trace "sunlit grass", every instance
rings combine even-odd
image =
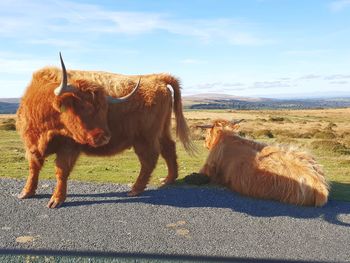
[[[331,184],[331,199],[350,201],[350,151],[347,141],[346,132],[350,127],[346,121],[350,121],[348,109],[327,112],[322,116],[323,110],[317,111],[313,110],[314,116],[308,111],[244,111],[230,112],[226,111],[194,112],[185,112],[189,125],[202,124],[215,118],[238,119],[243,118],[247,120],[240,125],[247,137],[254,135],[256,140],[271,143],[280,143],[297,145],[311,153],[315,156],[318,162],[322,165],[327,178]],[[139,161],[133,150],[127,150],[121,154],[111,157],[88,157],[82,154],[70,175],[71,180],[98,182],[106,182],[128,184],[134,183],[139,173],[140,165]],[[0,147],[1,151],[0,166],[0,177],[26,178],[28,173],[28,167],[22,143],[16,131],[6,130],[0,130]],[[199,131],[192,128],[197,139],[194,141],[199,151],[195,157],[187,154],[181,144],[177,141],[177,149],[179,168],[179,183],[184,182],[180,179],[194,172],[198,172],[205,161],[208,152],[203,146],[203,134]],[[161,156],[150,180],[151,185],[160,185],[160,179],[167,176],[167,167]],[[54,168],[54,162],[55,156],[49,156],[40,174],[40,179],[55,179]],[[329,122],[337,124],[332,130],[336,138],[315,138],[316,131],[329,131]],[[256,131],[269,129],[273,135],[273,139]],[[280,132],[283,128],[287,132]],[[287,122],[283,123],[287,118]]]
[[[133,183],[137,178],[140,168],[140,163],[136,155],[133,150],[127,150],[120,154],[110,157],[94,157],[81,155],[70,176],[70,179],[83,181],[100,182],[125,183]],[[22,143],[18,135],[15,131],[0,131],[1,158],[0,161],[0,177],[22,178],[26,178],[28,171],[28,166],[23,148]],[[195,143],[200,151],[197,156],[192,156],[185,152],[181,144],[177,142],[177,148],[179,168],[179,179],[194,171],[198,171],[208,151],[202,147],[203,142],[197,140]],[[157,166],[152,175],[150,183],[156,185],[160,185],[160,179],[166,177],[167,173],[167,168],[164,160],[160,156]],[[54,168],[54,164],[55,156],[53,155],[45,159],[45,163],[40,175],[40,179],[55,179]]]

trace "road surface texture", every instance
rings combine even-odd
[[[330,200],[324,208],[299,207],[268,201],[247,198],[223,189],[211,187],[170,187],[159,189],[149,189],[137,197],[127,197],[128,186],[113,184],[99,184],[70,181],[67,200],[60,209],[46,209],[55,181],[40,181],[36,197],[20,201],[16,196],[22,189],[25,181],[12,179],[0,179],[0,254],[10,250],[17,252],[25,250],[46,251],[90,251],[110,253],[137,253],[143,255],[180,255],[229,257],[262,261],[266,259],[336,262],[350,262],[350,203]]]

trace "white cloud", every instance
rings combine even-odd
[[[29,40],[26,42],[30,44],[41,45],[47,45],[60,47],[67,48],[81,48],[82,44],[81,42],[73,40],[57,39],[52,38],[48,38],[46,39],[35,39]]]
[[[254,82],[251,88],[256,89],[263,89],[280,88],[290,87],[294,86],[291,82],[287,81],[282,81],[279,80],[275,81],[262,81]]]
[[[1,1],[0,4],[0,36],[9,36],[16,37],[36,36],[38,40],[31,40],[43,43],[43,39],[59,39],[60,34],[65,38],[72,36],[77,37],[77,35],[86,38],[89,32],[97,34],[119,34],[136,35],[150,33],[156,31],[164,31],[171,34],[193,37],[205,42],[225,42],[232,45],[259,45],[271,43],[272,41],[259,36],[247,23],[239,22],[233,19],[178,19],[162,13],[142,12],[127,12],[110,10],[98,5],[76,3],[68,1],[47,1],[45,5],[40,1],[18,1]],[[58,45],[59,41],[46,41],[46,45]],[[62,46],[68,43],[61,43]],[[9,15],[1,15],[4,13]]]
[[[339,0],[337,1],[333,1],[330,5],[330,7],[331,11],[336,12],[338,12],[350,7],[350,0]]]
[[[283,54],[287,55],[296,56],[318,56],[326,54],[332,52],[332,50],[328,49],[314,49],[312,50],[288,50],[283,52]]]
[[[30,74],[34,71],[47,65],[53,64],[51,63],[53,62],[48,60],[42,59],[38,59],[22,58],[24,59],[16,58],[1,58],[0,56],[0,73],[13,74]]]
[[[180,63],[185,64],[204,64],[208,62],[206,61],[197,59],[187,58],[188,59],[184,59],[180,61]]]
[[[219,82],[204,82],[189,86],[186,89],[186,91],[193,94],[194,93],[206,93],[210,92],[221,93],[225,91],[225,92],[229,93],[246,90],[247,88],[244,83],[238,82],[223,82],[217,81]]]
[[[334,75],[330,75],[323,77],[327,80],[337,80],[350,79],[350,74],[332,74]]]
[[[321,77],[320,75],[312,74],[308,74],[303,76],[302,76],[298,79],[301,80],[311,80],[321,78]]]
[[[333,81],[329,82],[330,84],[339,85],[349,84],[349,81]]]
[[[225,42],[232,45],[238,45],[251,46],[269,44],[274,43],[275,41],[267,38],[259,37],[252,32],[249,32],[249,29],[243,29],[246,27],[245,23],[239,22],[233,19],[213,19],[183,20],[171,20],[169,19],[164,21],[159,27],[159,28],[174,34],[195,37],[206,43],[215,42]]]

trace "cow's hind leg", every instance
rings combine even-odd
[[[56,208],[62,205],[66,198],[67,192],[67,183],[68,177],[79,155],[80,151],[77,145],[74,145],[74,143],[68,143],[66,144],[62,144],[60,148],[57,151],[56,165],[55,170],[57,183],[53,194],[50,200],[47,205],[48,208]]]
[[[44,158],[37,152],[32,151],[34,152],[31,152],[27,153],[27,156],[29,164],[29,174],[25,185],[23,189],[19,195],[18,194],[18,198],[23,199],[28,198],[34,196],[38,185],[38,181],[39,173],[43,165]]]
[[[161,153],[162,157],[165,159],[168,169],[168,174],[166,178],[162,181],[162,184],[165,185],[174,183],[176,179],[178,176],[178,168],[176,150],[176,146],[175,142],[171,139],[170,134],[166,134],[160,141]]]
[[[141,169],[138,177],[136,181],[132,187],[132,190],[128,194],[128,196],[135,196],[143,192],[157,163],[159,155],[159,145],[153,142],[148,142],[144,141],[134,144],[135,153],[136,153],[140,161],[141,165]]]

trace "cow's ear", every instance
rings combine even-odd
[[[209,139],[206,143],[207,148],[210,150],[215,146],[217,145],[220,139],[222,134],[223,134],[223,130],[219,128],[220,129],[212,129],[210,132],[210,141]]]
[[[222,129],[218,129],[216,130],[215,131],[215,138],[217,138],[221,137],[224,132]]]
[[[65,94],[61,96],[56,96],[53,102],[53,108],[57,111],[61,113],[66,112],[68,108],[72,107],[73,100],[73,96],[72,96],[69,94]]]
[[[244,122],[244,119],[236,120],[232,119],[234,120],[230,120],[232,121],[229,123],[231,128],[234,130],[236,130],[241,126],[239,125],[243,120]]]

